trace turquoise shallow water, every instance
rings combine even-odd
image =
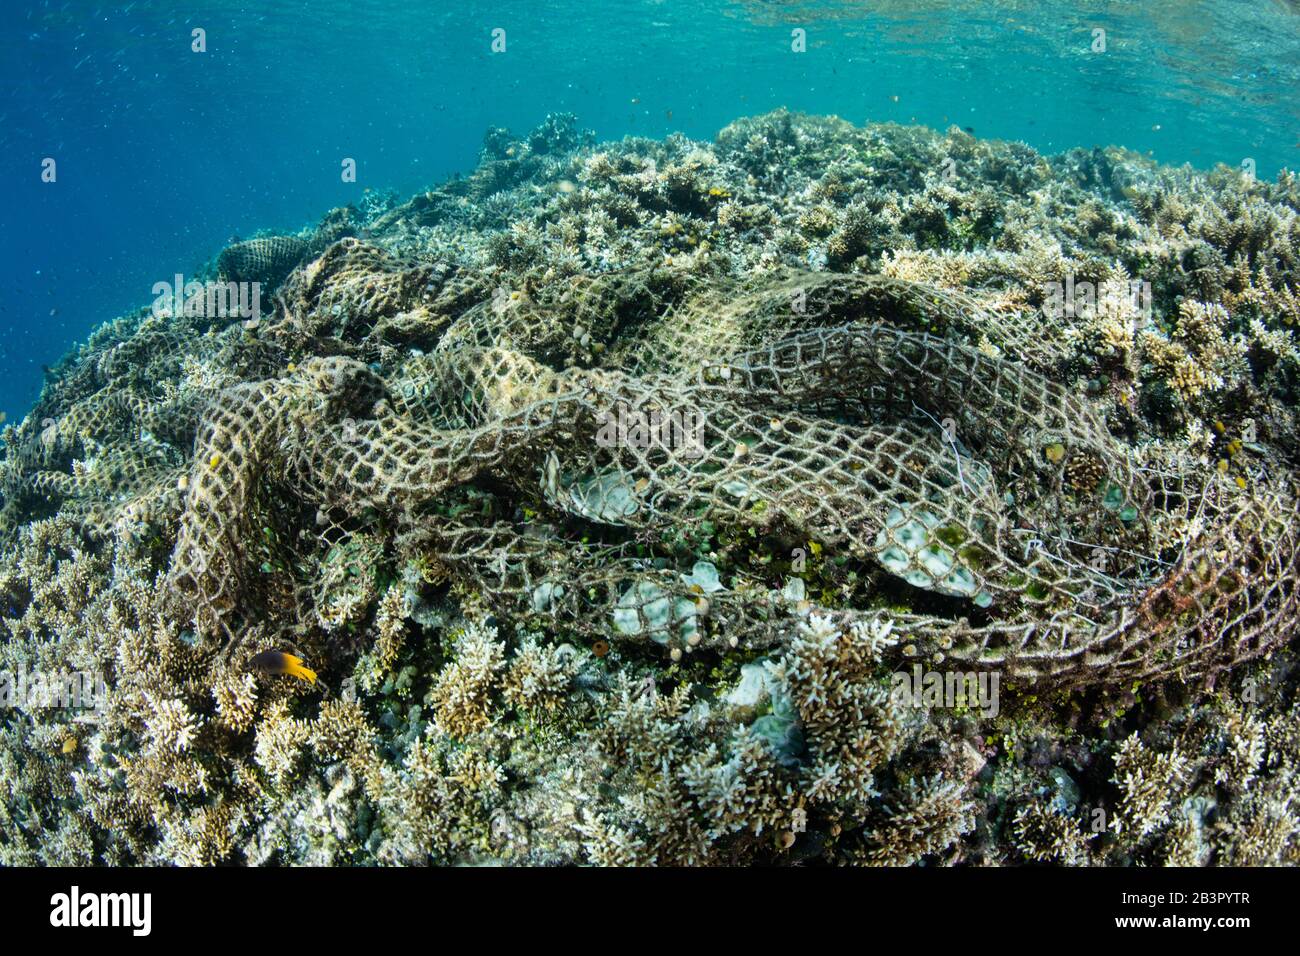
[[[99,323],[150,301],[152,284],[197,267],[231,238],[262,228],[293,229],[371,189],[409,193],[472,165],[487,126],[531,129],[549,112],[571,111],[601,138],[682,133],[706,139],[735,117],[783,106],[865,122],[886,120],[969,127],[979,136],[1022,140],[1048,154],[1078,145],[1122,144],[1170,163],[1254,165],[1269,179],[1300,158],[1300,11],[1282,0],[1135,3],[763,2],[756,0],[634,0],[598,3],[567,0],[436,3],[313,2],[236,6],[228,3],[48,2],[4,4],[0,25],[0,410],[19,418],[31,405],[47,365]],[[338,166],[345,156],[358,160],[358,182],[341,183]],[[57,182],[40,181],[45,157],[57,160]],[[191,51],[193,29],[206,30],[207,51]],[[491,51],[494,29],[505,30],[505,53]],[[806,51],[794,52],[795,30],[805,30]],[[1105,51],[1094,50],[1096,30],[1105,30]]]

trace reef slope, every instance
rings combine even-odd
[[[219,252],[203,279],[259,283],[267,307],[259,317],[216,316],[202,295],[109,322],[55,368],[33,413],[3,434],[0,670],[102,675],[102,706],[88,714],[31,693],[0,713],[0,863],[863,863],[1280,863],[1300,854],[1294,810],[1300,747],[1291,643],[1300,606],[1296,504],[1300,190],[1288,171],[1269,184],[1230,170],[1169,169],[1117,148],[1041,156],[1022,144],[779,112],[728,125],[713,142],[631,139],[599,145],[564,115],[521,137],[490,129],[476,171],[406,201],[373,193],[295,235],[262,235]],[[923,675],[971,675],[995,692],[918,701],[896,688]],[[320,675],[313,685],[251,666],[262,650],[295,651]]]

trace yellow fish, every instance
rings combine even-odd
[[[270,650],[259,653],[250,660],[250,667],[269,674],[286,674],[314,685],[317,677],[316,672],[304,666],[302,659],[294,655],[278,651]]]

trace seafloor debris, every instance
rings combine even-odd
[[[1300,191],[1289,172],[1272,182],[1162,167],[1122,150],[1076,150],[1048,159],[1021,145],[780,112],[731,124],[712,145],[675,137],[598,144],[560,115],[522,139],[491,129],[477,171],[403,203],[373,195],[297,236],[260,236],[221,252],[207,278],[262,283],[270,308],[254,322],[208,314],[130,315],[105,326],[57,366],[33,414],[3,432],[0,581],[6,674],[95,673],[106,688],[91,712],[28,693],[0,713],[0,863],[432,862],[601,863],[1294,863],[1300,727],[1290,646],[1300,609],[1296,500]],[[285,646],[301,650],[323,681],[277,681],[249,663]]]

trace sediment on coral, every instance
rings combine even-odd
[[[1023,145],[780,112],[733,123],[709,145],[678,137],[599,144],[561,115],[524,137],[490,130],[478,170],[404,202],[374,196],[299,233],[242,240],[215,257],[218,279],[267,283],[269,312],[256,318],[138,313],[108,324],[59,365],[32,415],[5,430],[0,475],[5,667],[102,674],[103,707],[87,716],[32,701],[0,713],[1,862],[697,864],[790,861],[859,864],[1293,862],[1296,715],[1290,649],[1300,608],[1296,500],[1297,183],[1165,168],[1115,148],[1042,157]],[[920,706],[894,693],[892,677],[913,667],[997,675],[1003,706]],[[1049,306],[1054,287],[1149,281],[1150,316],[1126,299],[1059,314]],[[315,686],[250,668],[255,654],[293,649],[321,676]]]

